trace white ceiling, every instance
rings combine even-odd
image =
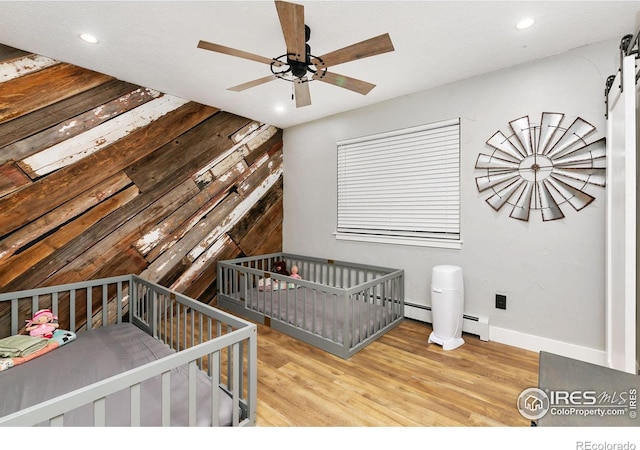
[[[268,65],[196,48],[200,39],[271,58],[287,52],[274,1],[22,1],[0,1],[0,43],[114,76],[120,79],[208,105],[283,128],[559,53],[591,43],[622,37],[636,31],[640,1],[299,1],[305,7],[305,23],[311,27],[311,54],[321,55],[384,33],[390,34],[395,51],[331,67],[330,71],[372,83],[377,86],[366,96],[318,81],[310,82],[312,105],[298,109],[291,99],[292,83],[278,79],[242,92],[228,91],[229,87],[272,74]],[[534,26],[524,31],[515,29],[516,21],[529,16],[536,19]],[[101,42],[96,45],[87,44],[77,37],[82,32],[94,33]]]

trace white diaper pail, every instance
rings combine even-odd
[[[462,270],[459,266],[447,265],[433,267],[432,274],[431,294],[432,308],[432,324],[433,330],[427,342],[441,345],[444,350],[452,350],[464,344],[462,333],[464,298],[464,291]]]

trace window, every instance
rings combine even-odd
[[[347,140],[338,142],[338,219],[336,237],[342,239],[454,248],[460,248],[460,193],[459,170],[460,151],[459,118],[436,123]]]

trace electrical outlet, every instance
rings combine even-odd
[[[495,299],[495,306],[497,309],[501,309],[506,310],[506,302],[507,300],[506,295],[496,294]]]

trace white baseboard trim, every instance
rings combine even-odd
[[[490,330],[490,326],[488,318],[464,313],[463,317],[462,328],[463,332],[469,333],[479,336],[482,341],[489,341]],[[405,317],[429,323],[432,323],[432,313],[430,307],[410,304],[405,304]]]
[[[532,351],[538,352],[543,351],[603,366],[606,366],[606,354],[604,350],[599,350],[528,334],[493,326],[490,326],[490,340]]]
[[[489,340],[524,349],[537,352],[543,351],[607,367],[605,351],[581,346],[550,339],[490,325],[487,319],[482,319],[487,321],[489,337],[482,336],[481,340]],[[405,304],[405,317],[416,320],[428,323],[432,323],[432,318],[430,308],[418,305],[409,304]],[[473,334],[480,334],[473,329],[474,324],[469,321],[463,321],[463,331]]]

